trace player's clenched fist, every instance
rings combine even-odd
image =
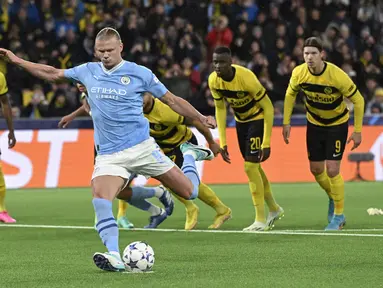
[[[217,124],[215,118],[211,116],[203,116],[203,119],[202,117],[201,122],[207,127],[213,129],[217,127]]]

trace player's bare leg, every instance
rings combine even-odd
[[[334,202],[334,215],[331,221],[326,228],[326,230],[341,230],[346,223],[346,220],[344,214],[344,181],[340,173],[340,169],[341,161],[339,160],[327,160],[326,165],[327,175],[328,175],[331,188],[331,195]]]
[[[92,182],[93,204],[98,222],[96,228],[102,241],[109,251],[105,253],[100,253],[98,252],[94,254],[93,259],[96,266],[101,269],[107,271],[114,271],[118,272],[126,270],[120,255],[118,243],[118,227],[112,211],[112,202],[116,196],[124,186],[126,180],[120,177],[116,176],[103,175],[93,178]]]
[[[176,194],[184,199],[197,198],[193,196],[197,196],[198,192],[195,192],[195,189],[191,180],[187,178],[180,168],[179,169],[176,165],[167,172],[161,175],[153,177],[162,183],[166,187],[167,187]]]
[[[328,174],[326,170],[325,161],[310,161],[310,169],[311,173],[315,176],[316,181],[324,191],[325,191],[329,198],[328,211],[327,218],[328,216],[328,223],[330,223],[334,215],[334,203],[333,198],[331,192],[331,187],[330,180]]]

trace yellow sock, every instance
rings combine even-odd
[[[339,173],[338,175],[334,177],[329,179],[331,186],[331,194],[332,198],[334,201],[334,208],[335,206],[334,213],[336,215],[342,215],[344,211],[344,181],[341,175]]]
[[[183,198],[172,192],[172,195],[179,200],[179,201],[185,205],[185,207],[187,210],[196,207],[196,206],[192,200],[187,200]]]
[[[198,198],[206,204],[215,209],[218,214],[226,213],[224,212],[227,211],[227,206],[222,203],[221,201],[211,188],[205,184],[201,182],[199,186],[199,191]]]
[[[328,176],[326,171],[324,171],[320,174],[315,176],[315,178],[317,182],[321,187],[327,193],[330,198],[332,198],[331,193],[331,187],[330,180]]]
[[[119,202],[117,218],[118,219],[122,217],[125,217],[126,216],[126,212],[128,207],[128,203],[127,202],[123,200],[119,200]]]
[[[257,163],[245,162],[245,171],[248,177],[249,181],[249,186],[252,196],[253,203],[256,211],[256,215],[255,220],[261,222],[265,223],[266,219],[265,217],[264,196],[264,188],[262,179],[259,167],[261,166]]]
[[[264,198],[267,205],[269,209],[269,211],[274,212],[278,211],[279,207],[279,206],[276,202],[273,196],[270,183],[264,171],[261,166],[259,166],[259,170],[262,178],[264,189]]]
[[[5,202],[5,196],[6,192],[5,181],[1,165],[0,166],[0,212],[6,211]]]
[[[195,204],[193,200],[187,200],[179,196],[170,190],[169,190],[173,195],[176,198],[182,203],[185,205],[186,213],[186,217],[185,230],[190,230],[194,228],[198,222],[198,215],[199,209],[197,205]]]

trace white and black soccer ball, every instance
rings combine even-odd
[[[123,260],[126,266],[127,271],[134,272],[146,272],[151,271],[155,261],[154,252],[153,248],[145,242],[139,241],[130,243],[124,250],[123,255]]]

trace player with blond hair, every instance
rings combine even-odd
[[[142,112],[143,100],[143,92],[149,92],[164,102],[172,109],[181,115],[200,122],[210,128],[214,128],[216,124],[214,118],[203,116],[186,101],[172,94],[157,78],[150,70],[135,63],[122,60],[123,43],[119,34],[114,28],[106,27],[97,34],[95,42],[95,55],[101,62],[91,62],[69,69],[57,69],[51,66],[35,63],[21,59],[9,50],[0,48],[0,56],[9,62],[18,66],[35,76],[47,81],[53,82],[66,79],[81,83],[86,87],[95,131],[94,135],[97,154],[92,179],[93,206],[98,219],[97,228],[100,237],[109,252],[103,253],[95,253],[93,259],[96,266],[103,270],[110,271],[125,271],[119,248],[119,233],[117,224],[112,212],[112,202],[124,188],[132,174],[139,174],[157,179],[180,196],[186,199],[193,199],[197,197],[200,180],[195,162],[207,159],[211,159],[215,156],[209,149],[187,143],[183,144],[184,154],[184,162],[181,170],[170,159],[163,154],[149,133],[149,124]]]

